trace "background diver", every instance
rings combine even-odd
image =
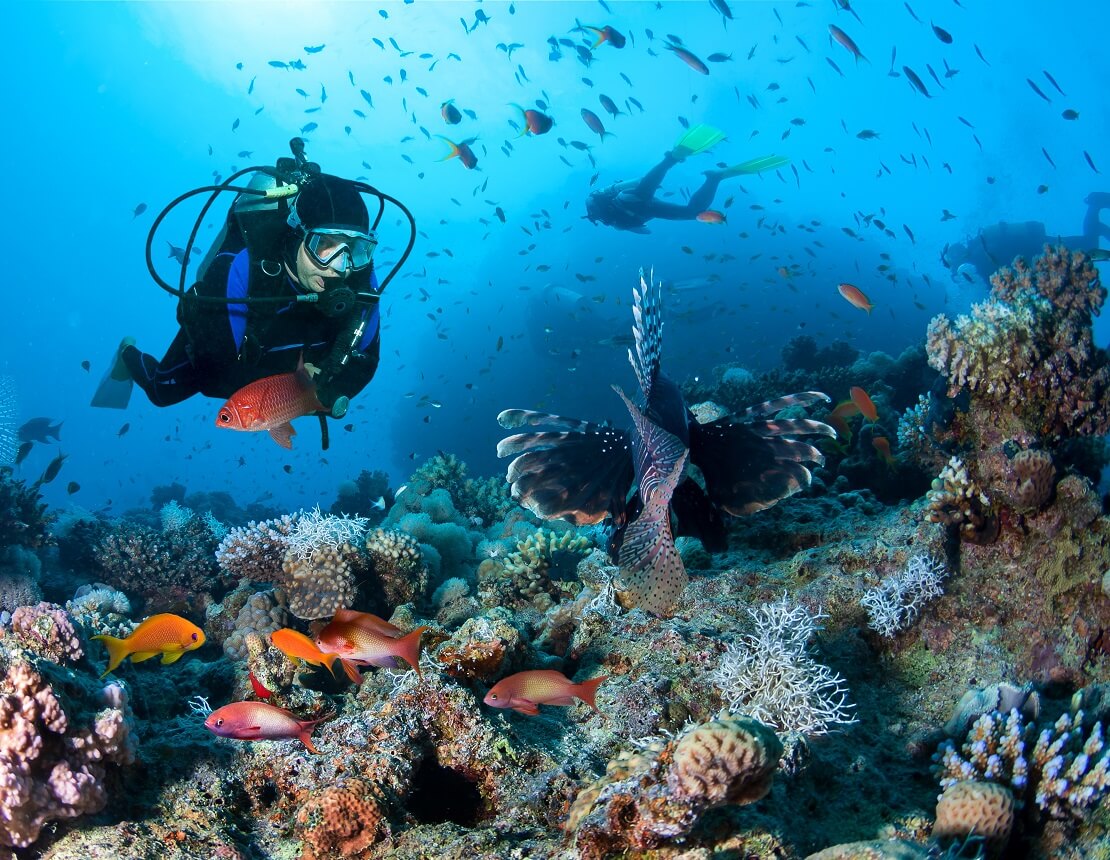
[[[121,342],[115,362],[94,397],[93,406],[126,407],[133,382],[138,384],[156,407],[174,405],[198,393],[223,400],[246,385],[264,377],[296,371],[299,360],[314,367],[317,399],[333,418],[343,417],[352,398],[370,382],[378,366],[380,349],[379,294],[406,259],[413,240],[380,286],[372,262],[377,242],[361,192],[373,193],[401,207],[415,230],[410,214],[400,203],[366,185],[319,172],[319,167],[303,160],[303,143],[298,154],[296,186],[286,184],[279,171],[258,167],[262,181],[252,181],[251,194],[241,193],[230,211],[222,242],[200,266],[198,282],[188,291],[176,291],[155,275],[161,286],[180,298],[177,315],[180,328],[161,361],[139,350],[130,336]],[[289,199],[278,195],[286,189],[296,192]],[[226,185],[196,190],[228,190]],[[277,187],[277,195],[264,193]]]
[[[665,153],[661,161],[640,179],[621,182],[591,192],[586,202],[587,218],[593,223],[601,223],[622,230],[645,234],[651,232],[644,227],[647,221],[657,218],[668,220],[692,220],[710,208],[720,182],[728,177],[774,169],[788,163],[789,159],[778,156],[767,156],[724,168],[704,171],[705,180],[684,205],[656,199],[655,194],[669,169],[689,157],[707,150],[725,138],[724,132],[704,124],[690,129],[678,142],[674,148]]]
[[[1110,240],[1110,226],[1102,222],[1102,211],[1110,207],[1110,192],[1092,192],[1084,200],[1087,206],[1080,236],[1052,236],[1047,233],[1044,223],[1039,221],[1001,222],[981,228],[978,234],[962,242],[946,245],[940,258],[955,279],[962,276],[969,281],[974,281],[973,275],[978,274],[981,279],[988,282],[993,273],[1004,266],[1008,266],[1019,256],[1029,260],[1042,254],[1045,244],[1061,244],[1074,250],[1081,250],[1096,259],[1106,259],[1106,251],[1100,249],[1100,239]]]

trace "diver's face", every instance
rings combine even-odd
[[[329,268],[320,267],[308,252],[303,241],[299,245],[296,260],[296,273],[291,273],[297,282],[303,287],[317,293],[323,292],[330,283],[345,280],[350,270],[340,274]]]

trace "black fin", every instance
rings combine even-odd
[[[678,486],[672,496],[671,504],[675,520],[674,535],[698,538],[702,543],[706,551],[715,553],[727,551],[727,541],[725,523],[719,511],[712,503],[702,488],[691,478],[687,477]]]
[[[506,410],[499,417],[511,414],[512,426],[548,424],[572,430],[515,434],[502,440],[497,447],[498,457],[518,455],[509,465],[507,475],[513,499],[543,519],[561,518],[579,525],[597,523],[609,515],[622,522],[626,498],[634,480],[631,446],[628,433],[604,425],[525,410]]]

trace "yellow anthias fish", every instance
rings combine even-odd
[[[162,654],[161,664],[170,664],[176,661],[186,652],[200,647],[206,640],[204,632],[190,621],[174,614],[164,613],[146,618],[128,637],[121,639],[106,635],[98,635],[91,638],[103,641],[109,652],[109,665],[101,678],[115,670],[129,656],[134,664]]]

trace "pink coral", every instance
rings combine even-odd
[[[0,680],[0,822],[0,845],[25,847],[35,842],[45,822],[100,811],[106,805],[105,764],[129,764],[134,758],[130,711],[122,688],[115,684],[102,688],[97,696],[93,682],[85,682],[86,703],[94,710],[78,713],[74,683],[66,700],[73,713],[67,713],[40,670],[26,660],[17,658],[7,661],[7,672]]]
[[[46,602],[41,602],[34,606],[21,606],[16,609],[12,617],[12,630],[21,645],[55,663],[78,662],[84,655],[81,640],[67,612],[59,606]]]

